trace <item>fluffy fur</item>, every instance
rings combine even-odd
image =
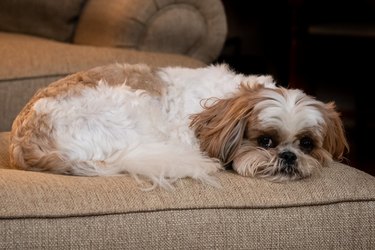
[[[333,103],[324,104],[298,90],[277,87],[270,76],[243,75],[233,72],[225,65],[214,65],[196,69],[176,67],[154,68],[144,65],[115,64],[95,68],[85,72],[80,72],[53,83],[36,93],[15,120],[12,127],[10,149],[11,163],[20,169],[86,176],[113,175],[127,173],[136,177],[143,176],[151,180],[153,184],[167,187],[176,179],[190,177],[213,185],[217,184],[212,174],[222,169],[224,165],[231,164],[240,175],[266,178],[275,181],[293,180],[309,176],[314,170],[332,161],[341,159],[347,146],[342,123]]]

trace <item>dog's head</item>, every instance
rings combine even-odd
[[[297,89],[275,88],[267,88],[260,84],[251,86],[242,84],[238,92],[231,98],[217,100],[211,105],[206,105],[202,112],[193,116],[191,124],[200,143],[201,150],[206,152],[211,157],[218,158],[225,164],[231,163],[235,171],[242,175],[247,176],[261,177],[276,181],[299,179],[311,175],[314,169],[325,165],[333,160],[340,160],[348,147],[341,119],[335,109],[334,103],[323,103]]]

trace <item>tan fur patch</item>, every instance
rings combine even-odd
[[[146,90],[150,95],[160,96],[164,90],[164,86],[161,79],[157,76],[156,71],[157,69],[149,67],[150,66],[139,64],[141,65],[128,65],[114,64],[116,65],[111,65],[93,69],[89,71],[82,75],[84,83],[97,82],[100,80],[104,80],[110,85],[115,85],[124,84],[134,89],[139,89]]]

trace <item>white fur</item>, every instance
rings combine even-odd
[[[304,128],[312,128],[324,124],[324,120],[320,111],[313,105],[316,101],[315,100],[303,101],[304,102],[298,101],[306,96],[301,90],[291,89],[286,96],[283,96],[277,92],[264,90],[263,95],[271,99],[269,100],[258,103],[254,108],[256,111],[260,111],[258,118],[262,126],[272,128],[279,128],[283,130],[288,134],[293,134],[297,131],[300,131]]]

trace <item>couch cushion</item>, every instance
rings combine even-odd
[[[69,44],[23,35],[0,32],[0,53],[1,57],[0,64],[0,131],[6,131],[10,129],[12,121],[18,113],[35,92],[39,88],[43,87],[52,82],[69,74],[88,69],[97,66],[116,62],[123,63],[144,63],[156,66],[172,66],[199,67],[205,65],[202,62],[185,56],[161,53],[143,52],[128,49],[86,46]]]
[[[323,170],[320,174],[304,180],[287,183],[273,183],[263,180],[242,177],[230,171],[216,174],[222,187],[216,188],[188,179],[182,180],[175,183],[175,191],[170,191],[157,189],[149,192],[141,190],[142,186],[129,176],[97,177],[91,177],[69,176],[10,169],[0,169],[0,186],[2,203],[8,205],[0,210],[0,218],[60,217],[96,215],[182,209],[237,208],[277,208],[324,205],[351,202],[375,202],[375,178],[348,166],[336,163]]]
[[[86,0],[61,0],[57,1],[45,0],[0,0],[0,30],[5,31],[19,33],[29,34],[62,41],[68,41],[72,40],[77,21],[82,8]]]
[[[211,187],[190,179],[179,180],[175,184],[175,189],[170,191],[158,189],[148,192],[142,191],[134,180],[128,176],[98,177],[85,177],[67,176],[0,168],[0,247],[8,247],[15,243],[14,235],[20,235],[17,245],[37,248],[43,246],[79,246],[143,248],[152,246],[160,249],[187,248],[213,248],[226,249],[233,247],[238,249],[261,248],[292,248],[315,249],[320,247],[335,249],[368,249],[374,244],[375,227],[375,178],[363,172],[342,164],[335,163],[309,178],[298,181],[283,183],[273,183],[263,180],[243,177],[229,171],[216,174],[222,186],[218,188]],[[6,165],[7,133],[1,135],[2,164]]]

